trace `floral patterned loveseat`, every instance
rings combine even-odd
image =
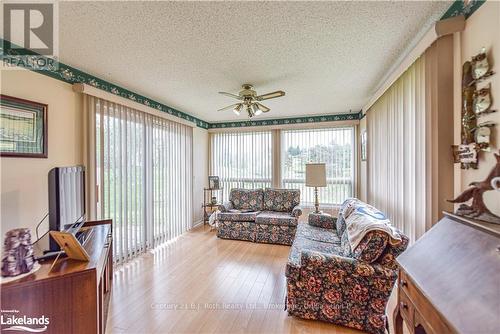
[[[302,212],[299,206],[300,200],[300,190],[290,189],[271,189],[232,189],[230,193],[230,200],[219,207],[220,211],[217,216],[217,236],[221,238],[230,239],[244,240],[256,242],[291,245],[294,239],[298,223],[298,219]]]
[[[347,234],[347,228],[344,216],[348,210],[352,210],[361,205],[368,205],[356,199],[350,199],[344,202],[340,210],[338,219],[330,216],[316,216],[307,223],[299,223],[286,268],[287,288],[287,306],[288,314],[307,319],[317,319],[378,334],[383,334],[387,323],[385,311],[387,303],[397,277],[397,265],[394,259],[407,248],[408,238],[400,232],[396,230],[401,240],[393,240],[384,232],[373,230],[366,234],[355,249],[351,250]]]

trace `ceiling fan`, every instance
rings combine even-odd
[[[242,110],[247,112],[249,117],[257,116],[263,113],[267,113],[271,109],[258,102],[261,101],[266,100],[283,96],[285,95],[285,91],[276,91],[266,94],[258,95],[251,84],[242,84],[242,90],[238,94],[238,95],[230,93],[224,92],[219,92],[219,93],[236,99],[242,101],[235,104],[220,109],[217,111],[223,111],[227,110],[232,109],[235,114],[239,115]]]

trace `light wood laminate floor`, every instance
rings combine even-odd
[[[310,321],[288,316],[283,309],[286,289],[285,266],[290,247],[220,239],[206,226],[200,226],[186,233],[174,241],[116,268],[114,278],[107,325],[107,333],[332,333],[353,334],[362,332],[318,321]]]

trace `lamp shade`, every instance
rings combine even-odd
[[[326,187],[326,168],[325,163],[309,163],[307,164],[306,165],[306,186],[313,187]]]

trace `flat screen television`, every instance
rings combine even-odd
[[[85,218],[85,170],[83,166],[75,166],[71,167],[57,167],[50,170],[48,178],[49,186],[49,229],[57,231],[65,231],[69,229],[76,223],[82,223]],[[57,244],[51,239],[50,246],[50,250],[59,250]]]

